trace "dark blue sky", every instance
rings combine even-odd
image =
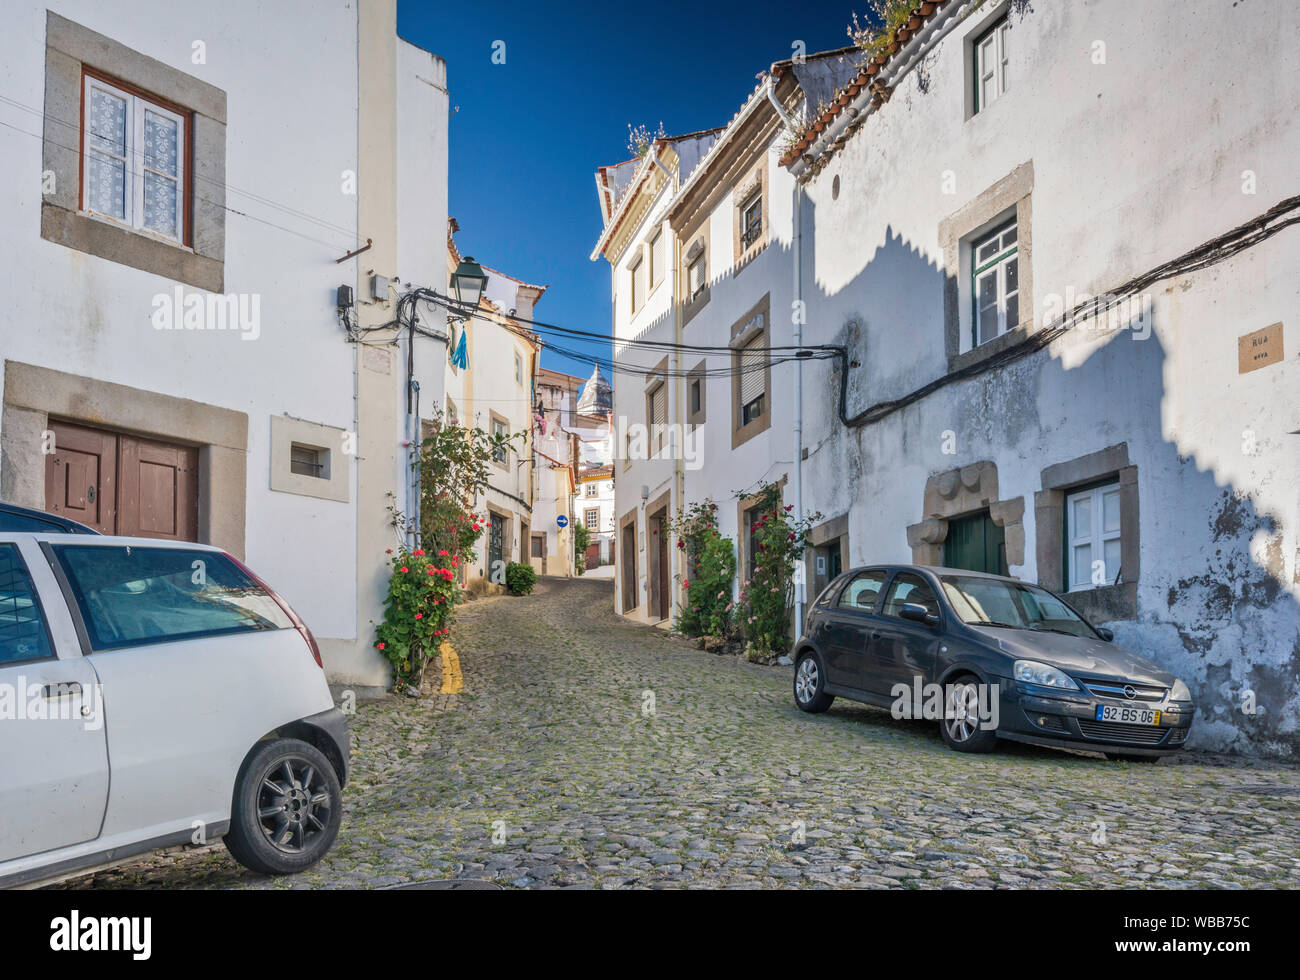
[[[611,324],[608,263],[587,259],[602,227],[593,176],[595,167],[627,159],[628,123],[681,134],[725,124],[747,97],[760,71],[791,55],[794,42],[802,39],[809,53],[844,46],[854,0],[622,3],[598,4],[520,2],[447,3],[430,0],[398,0],[398,34],[446,58],[453,113],[450,126],[450,212],[461,224],[457,240],[462,253],[524,280],[551,286],[534,313],[538,320],[609,335]],[[586,377],[591,367],[547,351],[543,365]],[[492,63],[493,42],[505,41],[505,64]],[[608,357],[607,344],[588,348]]]

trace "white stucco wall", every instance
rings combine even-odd
[[[1105,292],[1300,193],[1294,162],[1300,149],[1300,81],[1288,56],[1300,39],[1300,16],[1295,9],[1217,3],[1141,4],[1099,0],[1088,4],[1056,2],[989,4],[949,32],[807,186],[802,225],[806,344],[845,344],[860,365],[849,372],[848,413],[905,394],[949,372],[945,288],[957,288],[961,350],[968,348],[968,265],[946,260],[940,224],[1028,164],[1032,169],[1029,221],[1021,226],[1022,299],[1042,323],[1050,296]],[[1140,562],[1136,617],[1112,621],[1118,640],[1186,678],[1201,705],[1192,745],[1284,755],[1300,755],[1300,698],[1295,680],[1300,659],[1300,502],[1300,406],[1295,311],[1300,294],[1300,231],[1293,228],[1230,260],[1158,282],[1145,290],[1150,312],[1131,330],[1107,334],[1080,330],[1009,366],[948,386],[877,423],[850,431],[838,419],[840,367],[830,361],[803,366],[804,512],[847,518],[850,563],[912,561],[906,527],[923,521],[925,481],[936,474],[986,460],[997,464],[1000,500],[1024,499],[1024,553],[1010,573],[1036,580],[1039,533],[1033,502],[1045,468],[1122,444],[1137,471]],[[790,340],[792,179],[769,154],[769,246],[735,276],[729,195],[710,216],[710,301],[684,328],[685,343],[727,344],[731,325],[769,291],[774,345]],[[793,472],[793,364],[772,370],[773,426],[733,451],[730,378],[709,379],[701,469],[686,469],[684,501],[715,499],[722,533],[737,537],[737,493]],[[1010,8],[1008,91],[973,117],[966,114],[967,45],[986,17]],[[1239,336],[1282,322],[1286,362],[1243,374],[1236,368]],[[660,463],[618,465],[618,514],[639,504],[642,484],[656,497],[671,475]],[[620,364],[646,360],[616,343],[622,336],[670,337],[626,316],[622,257],[615,257],[614,335]],[[615,413],[644,419],[643,385],[615,378]],[[1247,691],[1254,692],[1258,714],[1237,710]],[[644,603],[644,551],[637,566]]]
[[[356,263],[334,264],[356,241],[356,198],[342,191],[343,171],[356,171],[356,115],[357,11],[341,0],[313,5],[311,44],[285,43],[302,35],[301,13],[293,8],[241,0],[214,6],[189,5],[182,19],[165,0],[107,4],[96,0],[6,4],[6,28],[0,38],[0,91],[19,105],[0,104],[0,259],[12,288],[0,335],[3,357],[248,413],[246,557],[249,564],[284,594],[321,638],[355,634],[355,520],[348,504],[270,491],[270,418],[285,413],[347,430],[353,429],[352,355],[335,314],[334,287],[356,281]],[[153,296],[173,291],[173,281],[43,240],[40,233],[42,152],[47,9],[225,91],[227,97],[225,291],[260,296],[261,330],[255,341],[230,331],[155,331],[150,323]],[[206,64],[192,63],[193,42],[206,44]]]
[[[849,343],[861,366],[851,374],[849,414],[945,374],[943,283],[966,272],[944,268],[939,222],[1027,161],[1033,164],[1031,269],[1034,307],[1041,323],[1049,294],[1103,292],[1240,224],[1300,190],[1293,165],[1300,139],[1293,112],[1300,86],[1283,53],[1300,31],[1294,10],[1237,9],[1210,2],[1135,6],[1112,0],[1085,5],[1045,3],[1011,13],[1008,92],[968,121],[962,114],[964,25],[950,34],[808,186],[805,226],[809,342]],[[1300,591],[1295,586],[1300,468],[1296,309],[1300,237],[1293,229],[1232,260],[1151,286],[1151,334],[1078,332],[1025,361],[948,388],[872,426],[849,432],[834,418],[839,369],[824,363],[806,367],[804,506],[832,516],[848,512],[851,562],[911,560],[905,527],[922,520],[922,492],[928,475],[984,460],[997,462],[1000,498],[1025,497],[1025,560],[1011,574],[1038,578],[1033,501],[1044,467],[1125,442],[1138,471],[1141,557],[1137,620],[1112,622],[1119,640],[1186,678],[1202,705],[1193,745],[1295,754],[1300,710],[1294,678],[1300,651]],[[1237,337],[1282,321],[1287,363],[1238,375]],[[1254,717],[1235,710],[1247,688],[1255,692],[1263,711]],[[1108,44],[1104,66],[1089,58],[1098,38]],[[1255,193],[1243,193],[1244,170],[1256,174]],[[944,170],[955,179],[955,193],[943,193]]]

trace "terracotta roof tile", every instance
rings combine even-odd
[[[887,53],[879,55],[864,65],[857,77],[842,89],[839,97],[835,98],[819,117],[812,122],[781,158],[780,165],[788,167],[797,160],[805,151],[863,89],[872,86],[872,77],[880,72],[901,49],[907,40],[933,15],[948,4],[951,0],[925,0],[914,7],[908,21],[896,29]],[[877,86],[874,90],[878,99],[886,102],[887,96]]]

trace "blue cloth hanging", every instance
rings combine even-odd
[[[468,365],[466,337],[466,332],[462,330],[456,347],[450,358],[452,365],[460,369],[467,369]]]

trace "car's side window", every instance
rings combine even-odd
[[[891,585],[884,605],[883,614],[888,616],[901,617],[901,607],[905,604],[911,603],[923,605],[930,615],[939,615],[940,607],[932,589],[923,579],[912,573],[903,572],[898,574]]]
[[[868,570],[858,574],[848,583],[841,593],[837,604],[838,608],[867,612],[875,612],[877,598],[886,578],[886,573],[882,570]]]
[[[234,632],[291,628],[293,624],[272,596],[222,553],[193,549],[120,546],[55,545],[54,550],[67,575],[94,651]]]
[[[0,665],[36,659],[53,658],[54,652],[34,584],[16,544],[0,544]]]

